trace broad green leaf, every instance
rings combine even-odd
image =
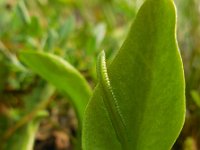
[[[117,150],[169,150],[172,146],[178,136],[183,125],[185,114],[185,93],[183,69],[182,63],[175,36],[176,14],[172,0],[146,0],[140,9],[134,22],[127,38],[113,61],[109,66],[107,70],[104,60],[104,53],[101,53],[97,67],[97,73],[99,77],[99,82],[87,107],[84,120],[83,131],[83,150],[108,150],[112,149]]]
[[[39,52],[24,51],[20,53],[20,57],[22,61],[36,73],[38,74],[49,82],[53,84],[55,87],[66,95],[70,97],[72,103],[77,113],[80,124],[81,125],[84,112],[89,99],[91,94],[91,90],[90,87],[87,82],[81,74],[72,66],[67,62],[60,58],[54,55],[40,52]]]

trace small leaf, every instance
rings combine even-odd
[[[22,1],[19,1],[17,8],[20,18],[23,22],[24,23],[27,25],[29,25],[31,23],[31,19],[29,15],[29,12],[28,11],[24,0],[20,0]]]
[[[50,54],[39,52],[24,51],[20,53],[20,57],[22,61],[36,73],[38,74],[49,82],[51,83],[59,90],[70,97],[73,105],[77,113],[80,124],[81,125],[84,112],[89,99],[91,94],[91,89],[87,82],[81,74],[72,66],[67,62],[57,56]]]
[[[56,42],[58,39],[58,35],[57,31],[53,30],[55,29],[50,29],[48,32],[47,36],[44,42],[44,51],[48,52],[52,52],[55,47],[56,43]]]
[[[138,13],[135,21],[132,26],[127,38],[113,61],[107,69],[105,63],[98,63],[97,68],[97,74],[100,74],[99,82],[87,107],[84,120],[83,131],[83,150],[108,150],[112,149],[117,150],[168,150],[171,148],[179,134],[184,122],[185,112],[185,90],[183,68],[179,52],[175,35],[176,13],[172,0],[146,0]]]
[[[65,44],[67,39],[68,39],[69,36],[73,31],[75,27],[75,20],[74,16],[70,16],[66,21],[60,28],[58,34],[59,32],[59,41],[61,42],[59,42],[61,46]]]

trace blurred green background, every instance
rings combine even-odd
[[[90,84],[93,89],[96,84],[96,72],[95,68],[97,55],[100,51],[104,49],[107,55],[108,63],[111,61],[125,38],[130,25],[143,1],[144,0],[1,0],[0,3],[0,142],[1,145],[7,141],[14,133],[38,114],[37,112],[45,109],[49,114],[42,122],[36,134],[35,143],[35,150],[60,150],[64,149],[68,150],[73,149],[73,142],[76,137],[77,129],[77,120],[73,109],[66,99],[49,84],[31,71],[19,61],[18,55],[21,50],[27,50],[42,51],[58,55],[70,63],[81,72]],[[196,150],[200,149],[200,0],[175,0],[178,14],[177,31],[177,37],[181,53],[183,59],[186,81],[186,87],[187,109],[186,122],[183,130],[179,138],[175,144],[172,150]]]

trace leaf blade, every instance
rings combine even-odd
[[[108,75],[123,116],[126,122],[129,133],[128,137],[129,141],[129,149],[140,150],[147,150],[151,149],[158,150],[165,150],[170,149],[178,136],[183,125],[185,110],[185,99],[184,92],[185,88],[184,81],[183,68],[175,36],[175,32],[176,16],[174,6],[172,0],[160,0],[156,1],[152,0],[147,0],[142,7],[139,12],[127,38],[122,47],[111,64],[108,69]],[[100,86],[97,86],[95,91],[89,104],[86,111],[86,115],[83,128],[83,146],[84,150],[97,149],[102,149],[106,150],[113,149],[120,149],[120,142],[117,138],[107,111],[104,107],[102,94]],[[95,118],[99,118],[101,123],[97,122]]]
[[[40,52],[22,51],[20,54],[20,59],[36,73],[38,74],[46,80],[51,83],[59,90],[65,94],[70,96],[72,104],[74,105],[75,109],[77,112],[78,117],[82,124],[82,120],[86,105],[87,105],[89,98],[91,94],[91,89],[87,82],[81,74],[72,66],[67,62],[57,56],[50,54]]]

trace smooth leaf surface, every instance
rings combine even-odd
[[[182,62],[180,56],[176,40],[175,32],[176,18],[176,12],[172,0],[146,0],[138,13],[127,38],[113,61],[109,66],[107,70],[102,58],[101,63],[97,65],[97,73],[100,74],[99,82],[90,101],[85,114],[83,129],[83,150],[108,150],[112,149],[117,150],[169,150],[172,146],[178,136],[183,125],[185,114],[185,98],[184,94],[185,88]]]
[[[91,94],[91,90],[87,82],[81,74],[72,66],[67,62],[57,56],[50,54],[40,52],[36,52],[24,51],[20,53],[20,57],[22,61],[36,73],[38,74],[49,82],[53,84],[55,87],[66,95],[70,97],[72,103],[77,113],[79,121],[80,121],[80,125],[82,124],[82,120],[85,109]]]

